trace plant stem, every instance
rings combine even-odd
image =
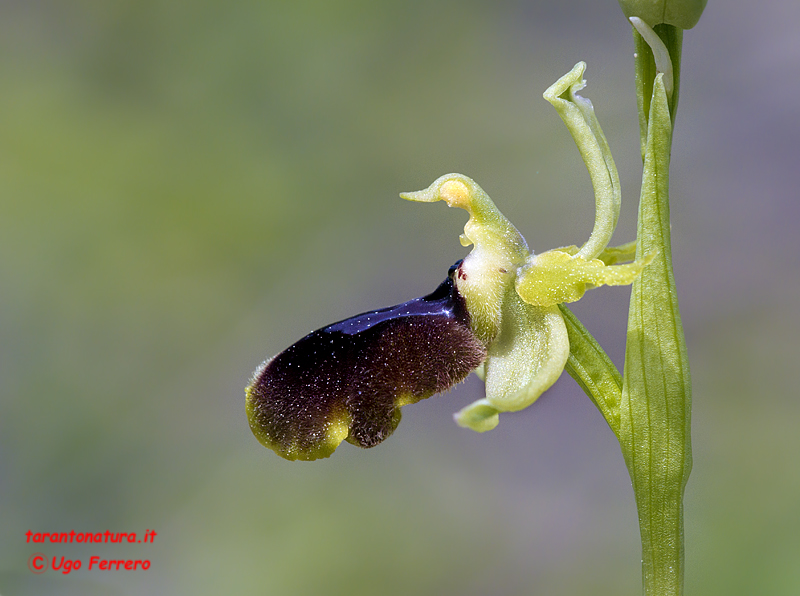
[[[677,104],[677,94],[668,100],[662,73],[653,77],[652,85],[637,85],[638,89],[652,87],[651,100],[640,102],[640,106],[647,105],[646,130],[643,179],[640,201],[636,257],[656,253],[655,258],[633,285],[629,317],[620,418],[620,444],[631,477],[636,499],[641,533],[644,593],[648,596],[680,596],[683,592],[684,561],[683,494],[692,463],[690,438],[691,392],[688,362],[672,267],[669,207],[669,168],[672,128],[671,108]],[[637,73],[648,70],[637,65]]]

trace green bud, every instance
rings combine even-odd
[[[620,5],[626,17],[636,17],[640,18],[652,27],[663,23],[683,29],[690,29],[696,25],[706,5],[707,0],[619,0]]]

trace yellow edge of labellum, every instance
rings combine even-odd
[[[313,449],[302,450],[297,447],[297,442],[284,449],[277,443],[272,441],[260,425],[256,423],[255,408],[255,396],[250,385],[245,389],[246,395],[246,413],[250,427],[254,435],[261,444],[283,458],[290,461],[311,461],[330,457],[341,443],[348,437],[351,420],[347,410],[340,408],[332,416],[326,425],[325,439],[317,443]],[[262,367],[267,365],[270,361],[266,361]]]
[[[397,408],[413,404],[432,396],[434,394],[426,395],[419,397],[415,396],[409,393],[404,393],[397,396],[394,401]]]

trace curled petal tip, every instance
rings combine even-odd
[[[560,78],[547,89],[543,92],[543,97],[552,104],[562,99],[561,96],[570,91],[576,92],[584,88],[586,83],[583,77],[584,72],[586,68],[586,63],[582,61],[576,63],[572,70]]]

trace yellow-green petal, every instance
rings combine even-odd
[[[642,270],[652,259],[654,255],[649,255],[632,263],[609,266],[599,259],[586,260],[578,255],[572,255],[560,250],[553,250],[532,257],[526,265],[519,271],[516,283],[516,289],[523,300],[529,304],[539,306],[550,306],[579,300],[588,289],[605,285],[629,285],[640,275]]]

